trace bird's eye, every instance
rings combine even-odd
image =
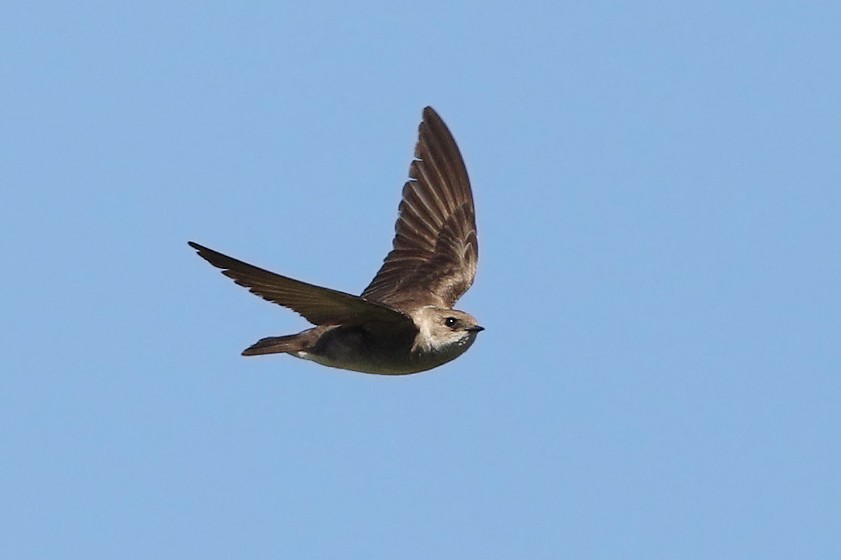
[[[446,326],[451,328],[455,326],[458,322],[456,318],[452,317],[449,317],[445,319],[445,324]]]

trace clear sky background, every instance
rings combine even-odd
[[[841,558],[841,6],[836,2],[432,2],[282,2],[6,3],[0,10],[0,317],[0,556],[10,559],[77,558],[366,558],[644,558],[648,559]],[[292,312],[253,297],[196,256],[185,244],[191,239],[286,275],[358,294],[390,248],[396,210],[424,105],[435,106],[458,138],[474,185],[481,252],[475,287],[458,304],[488,328],[464,357],[426,374],[390,378],[333,370],[286,356],[245,359],[239,352],[261,337],[297,332],[307,323]]]

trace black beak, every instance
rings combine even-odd
[[[485,328],[481,326],[477,325],[476,326],[470,327],[466,329],[468,332],[472,332],[477,333],[482,331],[486,329]]]

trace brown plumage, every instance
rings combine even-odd
[[[453,137],[443,121],[432,108],[426,107],[423,113],[424,119],[419,128],[419,137],[409,172],[410,177],[403,189],[402,200],[399,206],[392,251],[387,255],[382,266],[370,284],[362,293],[363,297],[404,309],[425,305],[451,308],[473,283],[478,265],[478,248],[474,204],[468,176],[462,157]]]
[[[428,106],[424,111],[413,161],[398,210],[393,247],[369,286],[358,296],[298,281],[243,262],[193,242],[188,243],[203,258],[237,283],[262,298],[294,310],[316,326],[295,335],[264,338],[245,350],[244,355],[287,353],[329,366],[372,373],[401,374],[423,371],[454,359],[468,348],[482,329],[471,316],[451,308],[473,283],[478,263],[478,247],[473,199],[468,175],[459,150],[449,130],[435,111]]]

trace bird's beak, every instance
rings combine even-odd
[[[478,325],[465,329],[469,332],[477,333],[482,331],[486,329],[485,328],[481,326]]]

